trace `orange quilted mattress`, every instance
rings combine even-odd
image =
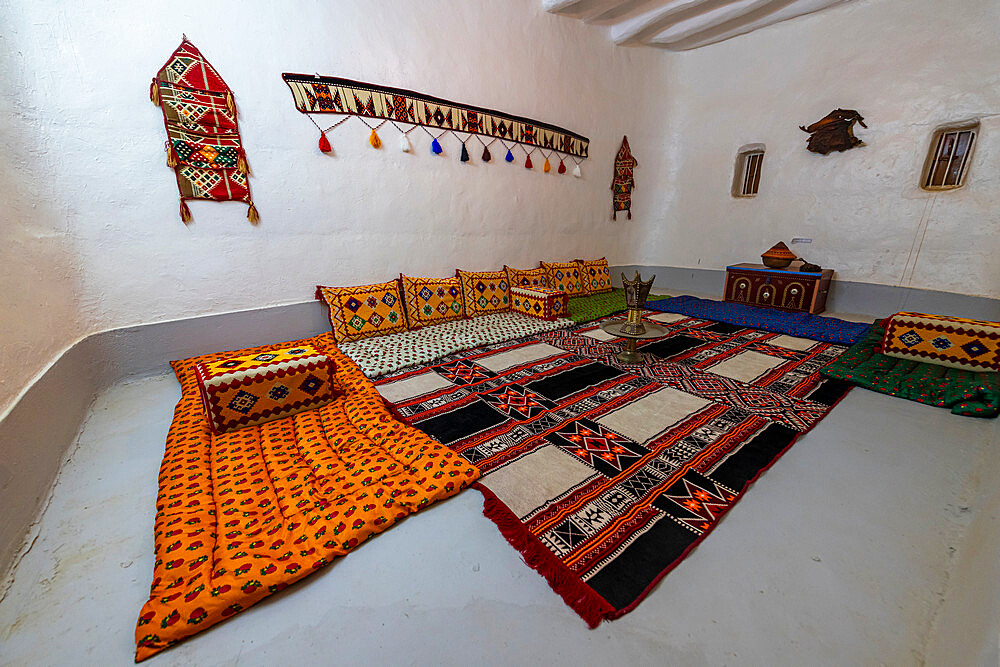
[[[155,527],[155,565],[150,597],[141,610],[136,630],[136,662],[144,659],[247,608],[267,596],[312,573],[409,514],[460,491],[481,476],[479,470],[424,434],[392,418],[370,380],[336,347],[330,333],[293,343],[312,344],[328,355],[337,366],[335,383],[343,393],[328,405],[276,421],[219,435],[211,435],[194,374],[194,364],[235,354],[226,352],[171,363],[183,389],[168,435],[160,472]],[[262,353],[274,346],[253,348]]]

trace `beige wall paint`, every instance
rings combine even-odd
[[[666,56],[654,50],[615,48],[598,29],[543,12],[537,0],[459,1],[214,2],[190,6],[127,2],[71,3],[43,0],[32,3],[0,3],[0,107],[0,132],[5,154],[0,163],[0,222],[8,242],[0,245],[0,414],[31,378],[69,345],[89,333],[128,325],[309,300],[316,284],[355,284],[390,279],[402,272],[418,275],[451,275],[456,267],[480,270],[605,254],[613,262],[624,262],[622,225],[611,225],[611,164],[623,133],[629,133],[635,147],[650,145],[663,129],[645,112],[666,72]],[[533,155],[534,171],[523,169],[524,154],[508,165],[499,144],[492,146],[493,163],[481,164],[479,142],[470,143],[471,163],[459,162],[460,144],[452,137],[443,138],[444,157],[430,154],[430,139],[420,128],[411,133],[413,153],[400,153],[395,129],[382,128],[383,149],[375,151],[367,144],[368,130],[355,118],[330,133],[333,155],[319,153],[315,127],[295,110],[282,71],[317,72],[407,88],[553,123],[591,137],[591,159],[582,163],[583,179],[541,173],[542,158]],[[149,81],[176,46],[185,32],[236,91],[243,139],[253,172],[252,189],[262,220],[256,228],[245,220],[245,205],[192,202],[193,223],[181,224],[173,173],[165,166],[163,117],[147,98]]]
[[[1000,118],[1000,4],[993,0],[859,0],[701,49],[671,55],[671,75],[664,82],[669,103],[660,113],[670,120],[660,148],[667,156],[665,169],[637,177],[636,210],[651,213],[641,217],[635,263],[716,269],[735,263],[753,261],[776,241],[812,237],[812,244],[790,246],[812,262],[836,269],[839,279],[1000,297]],[[940,124],[970,118],[981,118],[981,132],[967,184],[962,190],[932,194],[917,187],[933,129]],[[854,128],[866,146],[821,157],[805,150],[807,135],[799,130],[838,107],[859,109],[870,128]],[[734,159],[740,145],[760,141],[767,145],[759,194],[754,200],[730,197]],[[639,149],[640,162],[652,151]]]

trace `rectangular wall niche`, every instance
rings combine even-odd
[[[738,150],[734,170],[734,175],[731,193],[733,197],[742,198],[749,198],[757,195],[760,182],[763,158],[765,150],[764,144],[757,143],[743,146]]]
[[[927,190],[947,190],[962,187],[969,167],[979,126],[977,121],[938,128],[932,136],[922,176],[921,186]]]

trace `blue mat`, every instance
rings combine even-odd
[[[659,301],[647,302],[645,307],[651,310],[676,313],[703,319],[729,323],[788,335],[841,344],[853,344],[865,336],[872,325],[799,312],[789,312],[780,310],[698,298],[685,295]]]

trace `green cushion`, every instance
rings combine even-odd
[[[887,356],[878,352],[884,332],[881,320],[875,322],[865,337],[820,371],[823,375],[847,381],[871,390],[930,405],[949,408],[955,415],[985,417],[996,417],[1000,411],[1000,373],[971,371]]]
[[[568,318],[578,323],[590,322],[626,310],[625,291],[619,288],[609,292],[590,295],[571,297],[568,302]],[[662,300],[670,297],[650,295],[646,301]]]

